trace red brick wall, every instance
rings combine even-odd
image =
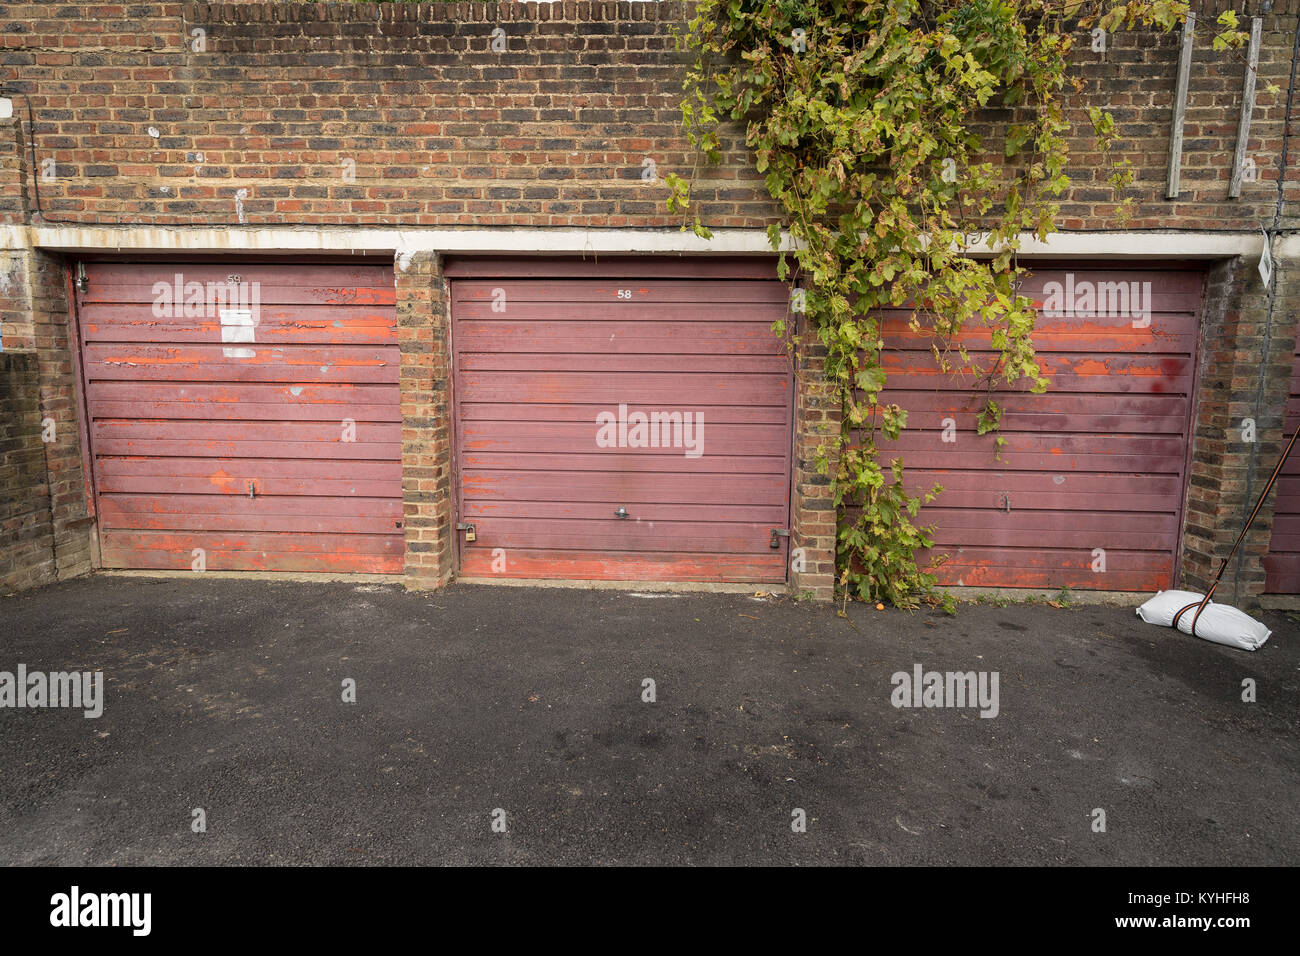
[[[812,331],[800,325],[795,347],[796,385],[794,420],[793,501],[791,520],[791,585],[797,594],[808,596],[815,600],[831,600],[834,595],[837,526],[832,487],[839,459],[831,447],[840,434],[842,409],[836,387],[825,381],[826,348]],[[818,449],[827,456],[827,471],[824,476],[817,470]]]
[[[403,488],[407,579],[414,586],[440,586],[449,580],[453,570],[453,549],[451,482],[450,382],[451,378],[450,335],[445,282],[437,255],[425,253],[398,257],[396,267],[398,333],[401,350],[400,389],[403,422],[402,433]]]
[[[55,421],[55,439],[45,443],[57,569],[60,579],[90,571],[92,556],[91,500],[83,468],[80,401],[75,369],[76,347],[71,331],[67,281],[68,272],[62,259],[37,251],[32,254],[27,276],[30,283],[35,348],[40,364],[41,418]]]
[[[67,294],[67,272],[61,259],[37,250],[0,251],[0,309],[6,354],[34,356],[38,367],[38,410],[40,420],[53,422],[52,440],[42,442],[45,474],[42,480],[53,523],[55,568],[60,578],[87,572],[91,567],[92,532],[88,491],[83,470],[80,409]]]
[[[1205,590],[1218,572],[1281,454],[1284,421],[1300,307],[1300,288],[1294,262],[1277,262],[1271,295],[1264,288],[1255,259],[1236,259],[1222,262],[1209,273],[1199,361],[1200,377],[1185,509],[1182,571],[1184,588]],[[1261,558],[1267,551],[1272,523],[1272,496],[1243,540],[1240,556],[1229,564],[1215,599],[1246,608],[1257,607],[1266,582]],[[1256,428],[1255,441],[1244,441],[1244,420],[1253,418]]]
[[[46,583],[55,580],[55,562],[53,534],[39,403],[39,370],[36,356],[31,353],[0,353],[0,591]]]
[[[251,223],[668,226],[662,183],[642,180],[643,161],[651,159],[660,173],[688,173],[694,162],[676,125],[684,55],[674,50],[670,30],[686,19],[683,3],[89,4],[0,4],[0,79],[27,92],[38,117],[37,156],[57,160],[57,180],[41,184],[42,205],[50,218],[84,221],[210,224],[239,221],[235,193],[243,188],[242,216]],[[1075,124],[1072,194],[1063,207],[1063,224],[1070,229],[1106,228],[1115,204],[1086,119],[1087,106],[1113,107],[1122,140],[1114,156],[1132,161],[1137,178],[1135,228],[1251,228],[1274,211],[1285,97],[1262,92],[1268,80],[1286,85],[1300,0],[1276,0],[1265,17],[1260,86],[1249,150],[1260,172],[1238,201],[1225,199],[1244,70],[1239,53],[1214,53],[1204,38],[1196,48],[1185,131],[1182,194],[1174,203],[1162,198],[1178,38],[1142,32],[1116,35],[1105,54],[1091,53],[1086,32],[1077,37],[1081,89],[1069,97],[1067,115]],[[696,192],[713,226],[766,226],[774,211],[737,130],[725,140],[723,167],[705,171]],[[986,124],[993,150],[1010,111],[990,111]],[[1292,163],[1287,218],[1295,224],[1300,175]],[[506,52],[490,50],[493,29],[505,31]],[[1223,4],[1200,3],[1205,19]],[[190,48],[201,30],[205,52]],[[1249,0],[1239,10],[1264,6]]]
[[[13,104],[14,116],[0,121],[0,221],[11,222],[24,222],[28,215],[26,185],[27,174],[20,111],[24,105],[22,98],[15,98]]]

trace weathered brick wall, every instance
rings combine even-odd
[[[1169,143],[1181,34],[1162,35],[1141,30],[1108,37],[1106,52],[1092,53],[1092,37],[1081,31],[1076,35],[1075,72],[1082,80],[1078,93],[1066,96],[1065,117],[1072,125],[1070,174],[1074,185],[1062,207],[1060,226],[1068,231],[1114,227],[1117,196],[1107,183],[1110,163],[1126,160],[1133,166],[1134,186],[1125,195],[1135,198],[1130,228],[1165,228],[1195,230],[1253,229],[1272,220],[1283,168],[1282,151],[1287,92],[1300,5],[1293,2],[1193,2],[1190,7],[1201,16],[1189,76],[1179,194],[1176,200],[1165,199]],[[1256,98],[1246,152],[1256,171],[1253,182],[1243,182],[1240,200],[1227,199],[1245,75],[1245,50],[1214,52],[1209,41],[1215,17],[1226,8],[1242,14],[1241,29],[1250,32],[1249,14],[1260,15],[1263,21]],[[1119,139],[1107,158],[1096,149],[1087,110],[1090,106],[1106,109],[1114,116]],[[1293,160],[1286,170],[1286,226],[1300,223],[1300,172]],[[1270,83],[1280,88],[1275,95],[1263,91]]]
[[[41,182],[41,203],[49,218],[112,223],[226,223],[669,226],[663,183],[642,179],[647,160],[660,173],[688,173],[695,162],[676,125],[684,55],[675,50],[670,30],[683,24],[689,8],[681,3],[79,4],[0,4],[0,80],[28,93],[38,118],[37,163],[55,159],[55,179]],[[1240,52],[1213,52],[1204,38],[1196,49],[1187,114],[1182,189],[1177,202],[1162,198],[1179,37],[1137,32],[1112,36],[1105,54],[1092,53],[1087,33],[1077,35],[1080,89],[1069,94],[1067,115],[1075,125],[1072,194],[1062,208],[1067,229],[1103,228],[1111,221],[1115,201],[1087,122],[1088,106],[1112,107],[1122,136],[1113,158],[1131,160],[1137,177],[1135,228],[1250,228],[1272,213],[1279,170],[1285,97],[1262,90],[1270,80],[1286,88],[1300,0],[1250,0],[1236,9],[1266,8],[1259,93],[1248,151],[1259,172],[1238,201],[1226,198],[1244,70]],[[732,131],[720,169],[704,170],[696,191],[706,219],[713,226],[765,226],[775,214],[738,132]],[[994,151],[1010,111],[990,111],[987,126]],[[1295,224],[1300,174],[1291,171],[1287,218]],[[493,30],[503,31],[505,51],[492,50]],[[1199,3],[1205,19],[1223,4]]]
[[[25,185],[27,176],[22,129],[19,112],[23,105],[20,99],[13,102],[14,115],[0,120],[0,221],[13,222],[24,222],[28,216]]]
[[[840,433],[842,409],[836,387],[827,382],[825,373],[826,349],[812,330],[800,327],[794,353],[796,383],[794,416],[793,503],[791,518],[791,586],[797,594],[808,595],[815,600],[831,600],[834,595],[837,525],[832,486],[839,461],[832,448]],[[817,468],[819,448],[827,458],[827,474],[821,474]]]
[[[1285,410],[1289,391],[1300,304],[1300,287],[1294,262],[1276,262],[1271,297],[1265,290],[1254,259],[1236,259],[1223,262],[1210,271],[1203,321],[1198,394],[1184,522],[1183,586],[1206,589],[1231,549],[1281,453]],[[1273,492],[1242,544],[1240,555],[1229,564],[1215,599],[1246,608],[1256,608],[1266,583],[1261,558],[1267,551],[1271,532]],[[1247,441],[1244,427],[1247,418],[1255,422],[1255,441]]]
[[[450,406],[451,368],[449,312],[439,256],[423,253],[397,259],[396,268],[398,334],[401,353],[399,384],[402,413],[402,475],[406,545],[406,575],[410,585],[439,587],[450,579],[453,569]]]
[[[42,416],[55,422],[55,439],[45,445],[49,478],[58,576],[63,578],[89,572],[92,561],[91,498],[83,468],[81,424],[76,377],[77,349],[71,333],[70,307],[68,300],[68,272],[63,259],[37,251],[32,257],[29,272],[36,350],[40,359],[41,407]]]
[[[42,441],[43,461],[41,484],[52,519],[55,568],[60,579],[90,571],[92,560],[91,501],[83,469],[81,427],[67,291],[67,272],[63,260],[38,250],[0,251],[0,314],[6,350],[20,349],[34,357],[38,376],[38,420],[51,422],[51,441]]]
[[[55,560],[49,491],[39,405],[39,370],[37,358],[33,353],[0,353],[0,591],[23,588],[55,580]]]

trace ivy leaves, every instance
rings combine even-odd
[[[932,546],[931,532],[912,521],[942,489],[905,482],[903,461],[890,449],[908,423],[906,410],[884,400],[890,340],[880,315],[906,312],[908,334],[929,338],[940,370],[977,376],[989,395],[977,418],[977,435],[996,431],[1003,411],[991,394],[998,385],[1042,391],[1049,385],[1033,350],[1034,304],[1016,292],[1020,236],[1054,232],[1058,197],[1067,189],[1067,124],[1058,96],[1065,85],[1075,23],[1093,17],[1108,31],[1140,24],[1170,30],[1183,19],[1188,5],[1171,0],[1083,3],[1072,0],[894,0],[879,4],[853,0],[700,0],[683,42],[693,55],[681,109],[691,147],[711,162],[721,158],[720,119],[741,123],[758,169],[783,215],[767,231],[774,250],[788,229],[805,308],[802,329],[826,346],[826,377],[839,386],[843,410],[841,435],[818,453],[819,467],[834,471],[834,502],[840,514],[838,565],[845,595],[910,607],[934,585],[933,565],[919,557]],[[670,174],[669,208],[691,219],[689,181]],[[1090,116],[1103,150],[1116,135],[1108,116]],[[1001,135],[1002,164],[988,161],[985,135]],[[778,275],[787,280],[792,269],[782,253]],[[691,224],[698,235],[710,235],[696,214]]]

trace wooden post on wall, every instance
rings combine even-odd
[[[1262,17],[1253,17],[1252,22],[1236,147],[1228,194],[1229,198],[1240,198],[1245,154],[1249,138],[1250,127],[1255,97],[1256,82],[1262,27]]]
[[[1184,121],[1185,116],[1196,16],[1189,12],[1184,25],[1175,96],[1170,141],[1166,198],[1176,199],[1179,193]]]

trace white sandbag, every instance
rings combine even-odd
[[[1217,604],[1210,601],[1196,618],[1196,606],[1191,607],[1178,621],[1178,630],[1191,635],[1194,619],[1196,623],[1195,636],[1223,645],[1250,651],[1258,650],[1271,635],[1271,631],[1263,624],[1236,608],[1225,604]],[[1174,617],[1180,610],[1188,605],[1199,605],[1205,596],[1194,592],[1171,590],[1157,593],[1137,609],[1137,614],[1144,622],[1167,627],[1172,626]]]
[[[1137,614],[1144,622],[1158,626],[1171,627],[1176,613],[1183,607],[1194,602],[1199,604],[1205,595],[1183,590],[1169,590],[1158,592],[1137,609]]]

